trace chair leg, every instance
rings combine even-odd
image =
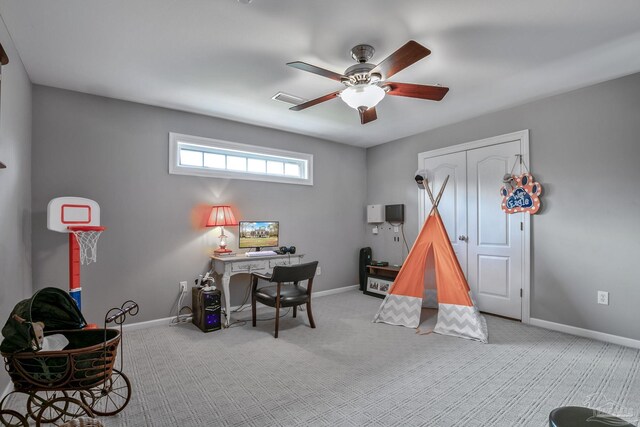
[[[255,296],[252,295],[252,302],[251,300],[252,308],[252,326],[255,327],[256,327],[256,300]]]
[[[306,305],[309,321],[311,328],[315,328],[316,327],[315,324],[312,314],[311,305],[311,301],[309,300]]]
[[[297,306],[293,306],[293,318],[296,318],[297,310]]]
[[[278,338],[279,321],[280,315],[279,317],[280,307],[280,302],[278,298],[276,301],[275,329],[275,333],[274,337],[277,338]]]

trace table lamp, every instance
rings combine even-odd
[[[219,248],[214,251],[215,254],[222,254],[231,252],[231,250],[227,249],[227,237],[224,233],[224,226],[234,226],[238,224],[231,210],[230,206],[212,206],[210,214],[205,227],[221,227],[221,233],[219,237],[220,241],[219,244]]]

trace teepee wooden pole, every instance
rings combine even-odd
[[[433,206],[436,204],[431,190],[429,187],[429,183],[427,179],[425,177],[424,182],[424,186],[427,193]]]
[[[448,175],[445,180],[436,198],[435,202],[435,206],[437,207],[443,194],[445,188],[447,184],[449,177],[449,175]]]

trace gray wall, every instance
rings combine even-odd
[[[67,237],[46,229],[46,206],[50,199],[60,196],[81,196],[96,200],[101,206],[102,224],[109,227],[98,242],[98,263],[82,267],[83,311],[89,321],[99,322],[107,309],[132,298],[140,303],[141,311],[136,320],[141,321],[170,316],[178,293],[178,282],[187,279],[190,283],[208,268],[208,252],[217,246],[219,230],[200,230],[192,228],[191,215],[200,204],[230,204],[240,220],[279,220],[281,244],[296,245],[307,261],[318,260],[323,270],[314,283],[314,289],[319,291],[357,284],[358,249],[364,240],[362,227],[365,199],[365,150],[312,138],[208,117],[41,86],[34,86],[33,133],[33,275],[35,288],[53,285],[64,289],[68,288]],[[172,175],[168,174],[168,135],[169,131],[314,154],[314,185],[310,186]],[[232,279],[232,305],[242,302],[249,276],[243,275]],[[230,227],[226,233],[237,235],[237,227]],[[237,242],[232,240],[229,247],[237,250]]]
[[[405,229],[411,244],[417,236],[418,195],[413,175],[417,167],[417,153],[529,128],[532,173],[544,188],[543,202],[544,210],[532,218],[532,284],[531,317],[640,340],[640,286],[636,265],[640,257],[640,184],[640,73],[480,117],[372,148],[367,151],[367,203],[406,203],[407,222]],[[386,230],[376,237],[367,231],[367,240],[374,250],[374,259],[398,258],[398,244],[386,244],[390,231]],[[610,306],[596,304],[597,289],[610,292]]]
[[[0,41],[8,54],[10,61],[8,65],[2,67],[2,77],[0,99],[0,160],[8,166],[0,170],[0,326],[4,324],[15,304],[30,295],[32,290],[31,275],[31,83],[3,23],[0,20]],[[3,369],[0,375],[0,394],[4,389],[10,380]]]

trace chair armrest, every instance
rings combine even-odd
[[[267,280],[265,281],[270,281],[272,274],[270,273],[257,273],[253,272],[252,271],[251,276],[255,276],[260,279]]]
[[[260,279],[267,281],[270,281],[271,277],[271,273],[251,273],[251,285],[252,291],[251,289],[252,294],[256,292],[259,280]]]

